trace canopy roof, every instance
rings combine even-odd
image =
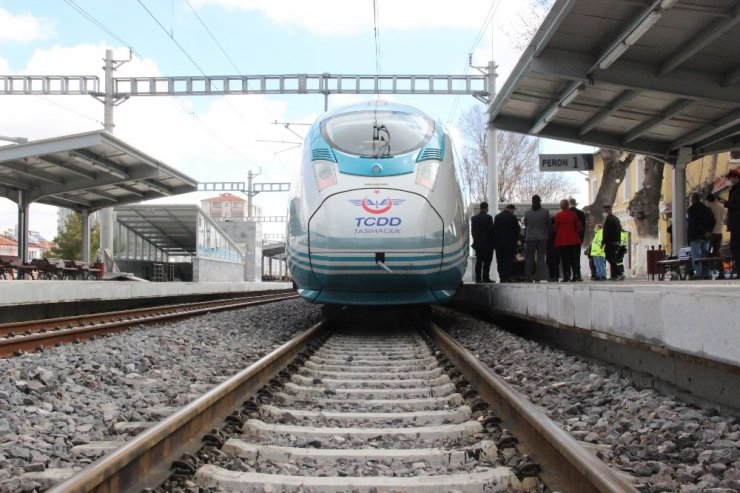
[[[203,221],[207,221],[236,251],[241,249],[233,242],[224,231],[195,204],[139,204],[121,206],[114,209],[116,220],[170,256],[197,256],[197,236],[199,215]]]
[[[36,202],[78,210],[86,209],[92,211],[107,207],[196,191],[197,187],[196,181],[103,131],[86,133],[36,141],[30,143],[0,147],[0,195],[18,202],[18,190],[27,191],[29,202]]]
[[[655,156],[674,163],[680,147],[689,146],[694,157],[740,148],[740,2],[735,0],[557,0],[552,9],[506,82],[489,107],[490,121],[498,129],[599,146],[622,149]]]

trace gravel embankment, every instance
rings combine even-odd
[[[576,439],[586,443],[607,463],[634,476],[639,489],[646,492],[727,493],[740,491],[740,418],[735,415],[723,415],[682,402],[678,397],[640,386],[620,372],[615,366],[569,355],[563,351],[515,336],[488,323],[450,310],[438,308],[434,311],[441,326],[466,347],[474,351],[478,358],[526,396]]]
[[[113,427],[118,422],[156,421],[171,408],[182,406],[205,386],[215,384],[252,363],[320,319],[318,307],[307,304],[300,299],[276,304],[210,314],[158,327],[142,327],[101,339],[56,348],[15,358],[0,360],[0,493],[34,490],[36,484],[21,484],[19,477],[24,471],[36,471],[52,468],[81,467],[96,459],[97,455],[72,457],[72,446],[104,440],[125,440],[128,436],[118,434]]]

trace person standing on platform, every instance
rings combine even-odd
[[[730,249],[733,259],[733,272],[736,279],[740,279],[740,169],[733,169],[728,172],[727,177],[732,184],[727,201],[721,200],[727,210],[727,216],[726,220],[727,228],[730,233]]]
[[[603,225],[602,240],[602,244],[604,248],[606,260],[609,264],[610,272],[609,280],[624,280],[624,274],[619,271],[618,262],[618,254],[621,244],[621,222],[616,216],[612,214],[612,209],[611,205],[604,205],[603,210],[605,218]]]
[[[709,240],[710,246],[709,256],[714,257],[719,257],[722,240],[722,232],[725,222],[725,210],[721,203],[717,200],[717,196],[711,193],[706,196],[707,205],[711,210],[715,220],[715,225]]]
[[[595,273],[593,279],[596,281],[606,281],[606,261],[604,248],[602,244],[603,232],[602,224],[596,224],[594,232],[594,237],[590,246],[590,257],[594,263]]]
[[[581,224],[580,242],[579,248],[579,252],[585,238],[586,218],[585,213],[581,210],[577,208],[577,203],[576,199],[571,197],[569,200],[569,207],[576,215],[578,219]],[[580,255],[578,258],[578,271],[580,274]],[[581,279],[579,274],[579,276],[578,281],[582,280]]]
[[[539,195],[532,196],[532,207],[524,213],[525,239],[525,280],[529,282],[533,279],[533,268],[537,268],[534,277],[535,282],[547,280],[547,271],[545,261],[545,257],[551,221],[549,212],[541,206],[541,199]]]
[[[559,278],[560,264],[560,257],[557,249],[554,245],[555,241],[555,218],[551,216],[547,247],[546,260],[548,268],[549,278],[549,282],[558,282]]]
[[[696,260],[707,257],[709,249],[709,239],[716,223],[711,209],[702,203],[700,194],[695,192],[690,195],[690,205],[687,211],[687,240],[691,249],[692,266],[694,273],[693,279],[699,279],[708,278],[703,271],[703,265]]]
[[[471,218],[471,232],[473,240],[472,247],[476,255],[475,270],[475,282],[479,283],[483,282],[488,283],[493,282],[490,278],[490,269],[492,261],[494,248],[494,232],[493,219],[488,213],[489,206],[487,202],[480,202],[480,212]]]
[[[581,281],[580,266],[580,251],[582,228],[581,223],[574,211],[569,208],[569,201],[565,199],[560,201],[560,211],[555,217],[555,246],[559,251],[563,269],[563,282],[576,282]]]
[[[494,245],[496,253],[497,266],[500,282],[505,283],[511,282],[511,274],[514,256],[516,253],[521,228],[515,214],[515,205],[510,204],[505,207],[506,208],[494,217]]]
[[[620,244],[619,248],[617,252],[617,267],[622,279],[626,278],[625,277],[624,257],[626,256],[629,237],[629,233],[623,229],[620,233]]]

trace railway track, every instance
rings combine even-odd
[[[224,299],[159,306],[128,310],[15,323],[0,324],[0,358],[66,343],[79,341],[125,330],[136,325],[151,323],[160,323],[184,317],[188,317],[215,311],[234,309],[298,297],[292,289],[291,291]]]
[[[60,485],[51,491],[136,491],[161,485],[158,491],[200,487],[236,491],[539,491],[544,484],[553,491],[633,492],[637,491],[520,397],[440,329],[396,331],[371,337],[343,330],[333,330],[320,323]]]

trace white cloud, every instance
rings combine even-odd
[[[0,37],[0,41],[12,41],[25,43],[48,38],[54,31],[54,27],[52,21],[43,17],[36,17],[28,13],[14,14],[0,7]]]
[[[194,112],[195,99],[160,97],[131,98],[114,108],[115,135],[134,147],[199,181],[229,181],[246,182],[248,168],[256,172],[263,169],[258,182],[289,182],[293,165],[300,162],[300,148],[281,153],[276,157],[274,153],[286,148],[285,144],[257,142],[259,140],[297,140],[296,136],[271,121],[287,121],[285,101],[254,96],[215,97],[209,100],[197,99],[198,110]],[[103,105],[90,96],[25,96],[3,96],[3,112],[14,115],[12,119],[0,119],[0,135],[25,137],[34,140],[102,129]],[[57,46],[46,50],[37,50],[20,73],[39,75],[46,74],[77,74],[96,75],[103,81],[102,62],[106,47],[102,45]],[[30,228],[39,232],[52,239],[56,231],[55,208],[36,204],[31,208]],[[116,76],[157,76],[161,73],[153,61],[135,58],[118,69]],[[286,193],[259,194],[254,203],[263,206],[265,215],[281,215],[285,213]],[[8,200],[0,199],[0,230],[17,223],[17,206]],[[173,197],[167,202],[196,203],[214,192]],[[128,58],[127,49],[117,50],[113,52],[116,59]],[[297,121],[312,122],[316,114],[299,117]],[[294,127],[298,133],[304,134],[308,127]],[[284,225],[273,225],[280,231]],[[196,119],[188,112],[198,114]]]
[[[297,26],[314,33],[327,35],[338,34],[344,35],[373,29],[373,0],[358,1],[354,0],[322,0],[311,2],[303,0],[198,0],[192,3],[198,6],[214,5],[227,8],[261,12],[276,24],[283,26]],[[443,27],[468,29],[480,27],[490,7],[490,0],[467,0],[463,9],[459,3],[446,0],[377,0],[378,10],[378,24],[382,30],[399,30],[441,28]]]

